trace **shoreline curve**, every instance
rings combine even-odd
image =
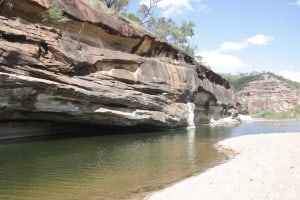
[[[247,200],[251,199],[260,200],[279,200],[283,199],[290,200],[297,200],[300,196],[300,131],[293,133],[276,133],[268,134],[248,135],[227,139],[217,144],[221,151],[227,152],[231,152],[231,159],[227,162],[209,169],[203,173],[191,177],[146,197],[147,200],[199,200],[203,199],[218,200]]]

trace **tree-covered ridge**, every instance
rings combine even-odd
[[[227,73],[221,74],[226,80],[228,80],[232,88],[237,92],[241,90],[243,88],[249,83],[254,81],[259,80],[262,74],[256,72],[252,72],[250,73],[240,73],[236,75],[231,74]]]
[[[287,79],[279,75],[269,72],[252,72],[248,73],[240,73],[236,75],[226,73],[222,74],[221,75],[227,80],[228,80],[232,88],[237,92],[238,92],[244,88],[247,84],[251,82],[256,81],[262,78],[262,76],[266,74],[271,76],[275,78],[284,82],[288,88],[289,88],[295,91],[299,94],[300,94],[300,83]]]
[[[284,82],[287,86],[289,88],[296,91],[298,95],[299,94],[300,96],[300,83],[295,81],[290,80],[283,77],[269,72],[269,74],[273,75],[276,78]]]

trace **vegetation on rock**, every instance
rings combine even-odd
[[[273,119],[281,120],[282,119],[300,119],[300,105],[298,105],[298,106],[293,109],[292,109],[288,111],[279,112],[269,111],[259,111],[251,112],[250,115],[255,118]]]
[[[111,9],[115,12],[119,13],[122,17],[126,18],[131,21],[136,22],[143,26],[151,32],[156,36],[165,41],[169,43],[176,48],[182,50],[191,56],[195,56],[196,45],[190,44],[190,40],[194,35],[195,22],[189,21],[184,21],[179,25],[175,23],[172,19],[163,17],[155,17],[154,11],[157,7],[159,2],[164,0],[149,0],[148,5],[144,4],[141,4],[136,14],[127,12],[126,7],[131,0],[86,0],[87,2],[92,3],[98,3],[98,5],[107,7],[105,8]]]
[[[62,24],[67,22],[71,20],[65,15],[63,10],[59,7],[59,0],[53,0],[48,10],[44,13],[43,13],[42,17],[44,22],[49,22],[53,24]]]
[[[162,1],[163,0],[150,0],[149,3],[149,5],[144,4],[143,3],[140,7],[137,12],[137,13],[140,18],[140,24],[142,25],[146,23],[152,18],[154,14],[153,11],[158,5],[158,3]]]
[[[240,73],[236,75],[228,74],[222,74],[222,76],[226,78],[230,83],[232,87],[237,93],[241,99],[247,99],[250,97],[241,95],[244,94],[243,90],[248,87],[248,84],[259,80],[263,80],[263,75],[267,75],[277,80],[282,82],[284,86],[292,91],[300,97],[300,83],[293,81],[287,79],[283,77],[270,72],[253,72],[249,73]],[[300,119],[300,105],[299,105],[291,109],[283,111],[279,111],[260,109],[250,110],[252,109],[248,108],[251,116],[256,118],[275,119]],[[272,104],[272,102],[276,102],[278,104],[280,104],[279,100],[282,101],[285,97],[288,102],[288,96],[292,94],[284,92],[285,96],[278,92],[278,94],[274,91],[270,91],[270,95],[269,100],[265,99],[266,103]],[[268,98],[265,96],[256,96],[257,97],[253,96],[251,101],[255,100],[257,105],[260,103],[256,100]],[[273,95],[272,92],[275,92]],[[275,101],[276,98],[279,98]],[[260,101],[263,102],[263,100]]]
[[[113,9],[117,12],[119,12],[125,9],[126,5],[127,6],[129,2],[129,0],[98,0],[101,2],[106,5],[107,8],[109,8]]]
[[[233,89],[237,92],[238,92],[245,87],[248,83],[258,80],[265,74],[272,76],[277,79],[283,81],[286,85],[287,87],[298,92],[299,95],[300,93],[300,83],[287,79],[283,77],[270,72],[252,72],[248,73],[240,73],[236,75],[230,74],[220,74],[227,80],[228,80]]]
[[[11,10],[13,8],[13,4],[9,1],[11,0],[0,0],[0,12],[1,16],[3,12],[5,10]]]
[[[174,46],[184,51],[190,55],[194,56],[195,51],[196,47],[191,45],[190,46],[189,39],[194,36],[194,31],[195,23],[191,21],[183,21],[181,25],[177,25],[172,19],[166,19],[165,17],[157,18],[151,17],[148,22],[145,23],[145,27],[156,35],[160,38],[168,42]]]

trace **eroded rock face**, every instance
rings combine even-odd
[[[155,38],[141,28],[136,29],[130,24],[124,25],[125,22],[117,18],[109,19],[116,20],[110,27],[105,29],[110,22],[105,13],[97,18],[86,11],[79,16],[71,15],[75,18],[70,23],[77,24],[82,20],[90,26],[87,32],[83,32],[82,37],[89,38],[91,30],[102,32],[92,37],[107,44],[103,46],[96,45],[90,41],[81,41],[80,47],[75,39],[62,37],[62,31],[54,28],[36,24],[32,14],[40,12],[49,5],[49,1],[45,0],[41,1],[27,0],[21,5],[14,6],[15,10],[9,15],[16,15],[30,21],[29,22],[19,18],[14,20],[0,16],[0,120],[40,120],[115,126],[134,127],[138,126],[161,129],[168,128],[175,128],[188,126],[191,119],[191,107],[195,117],[194,121],[196,125],[208,123],[211,118],[217,119],[236,114],[237,103],[234,94],[230,88],[228,82],[218,75],[204,67],[194,62],[192,58]],[[80,0],[75,1],[60,1],[69,15],[84,5]],[[117,36],[117,41],[136,41],[140,46],[134,45],[133,49],[121,44],[119,50],[111,43]],[[86,6],[86,10],[92,9]]]
[[[99,8],[94,8],[87,4],[82,0],[60,0],[59,3],[60,7],[72,20],[63,25],[63,29],[59,24],[57,27],[61,28],[64,35],[73,39],[78,40],[78,33],[81,32],[80,41],[90,46],[125,52],[148,57],[168,57],[172,59],[181,60],[188,63],[193,64],[195,63],[194,59],[180,50],[174,48],[167,43],[154,36],[141,26],[130,22],[113,14],[105,12]],[[22,4],[17,0],[10,0],[13,4],[13,11],[6,11],[5,15],[12,17],[19,17],[33,23],[41,22],[42,16],[45,11],[51,4],[51,0],[22,0]]]
[[[263,74],[260,80],[255,81],[251,82],[244,87],[238,94],[243,100],[249,111],[275,111],[277,112],[282,111],[286,111],[294,108],[295,106],[300,104],[300,98],[295,92],[288,88],[283,81],[279,80],[268,74]]]

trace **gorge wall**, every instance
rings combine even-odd
[[[242,100],[245,105],[249,111],[273,111],[278,112],[283,111],[287,111],[294,108],[300,104],[300,93],[287,87],[286,83],[284,81],[280,80],[274,76],[266,73],[267,74],[261,74],[259,79],[255,81],[250,82],[238,92],[238,95]]]
[[[41,23],[40,17],[50,4],[50,0],[23,0],[21,4],[16,0],[10,0],[14,5],[13,9],[4,13],[6,17],[0,17],[0,121],[23,120],[36,120],[77,123],[111,126],[136,127],[145,127],[161,129],[184,127],[189,125],[191,111],[194,116],[194,123],[198,125],[208,123],[211,118],[217,119],[230,116],[236,116],[239,105],[227,81],[217,74],[194,61],[192,57],[166,43],[158,39],[141,27],[117,16],[94,9],[80,0],[69,1],[61,0],[60,6],[71,19],[61,30]],[[82,29],[79,42],[77,41],[79,29]]]

